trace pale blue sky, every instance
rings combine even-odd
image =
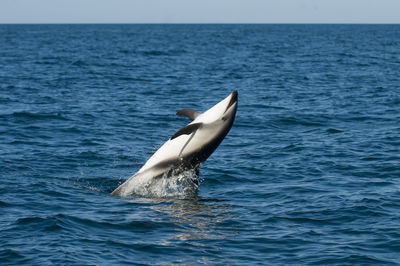
[[[0,23],[400,23],[400,0],[0,0]]]

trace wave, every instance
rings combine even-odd
[[[71,119],[69,119],[59,113],[37,113],[25,111],[18,111],[20,112],[15,112],[7,114],[4,114],[0,115],[0,116],[16,118],[21,118],[35,120],[42,120],[40,119],[46,120],[51,119],[58,120],[62,120],[67,121]]]
[[[186,51],[184,50],[170,50],[166,51],[160,50],[150,50],[146,51],[142,51],[141,54],[147,56],[175,56],[180,55],[186,53]]]

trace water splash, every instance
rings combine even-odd
[[[132,188],[132,192],[131,196],[151,197],[164,198],[190,198],[196,195],[198,190],[198,176],[196,168],[187,169],[187,168],[178,167],[164,174],[158,178],[154,178],[149,175],[139,175],[135,177],[132,181],[129,186]]]

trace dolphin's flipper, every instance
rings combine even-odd
[[[188,135],[192,133],[198,129],[202,124],[203,123],[194,123],[196,124],[191,124],[183,128],[182,128],[175,133],[171,138],[172,141],[174,139],[181,135]]]
[[[176,114],[176,115],[181,116],[186,116],[190,119],[193,120],[197,118],[200,114],[200,113],[192,109],[183,109],[179,110]]]

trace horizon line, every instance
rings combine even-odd
[[[209,25],[222,25],[226,24],[237,25],[400,25],[400,22],[0,22],[0,25],[86,25],[106,25],[110,24],[121,25],[129,25],[127,24],[135,25],[152,25],[189,25],[202,25],[200,24]]]

